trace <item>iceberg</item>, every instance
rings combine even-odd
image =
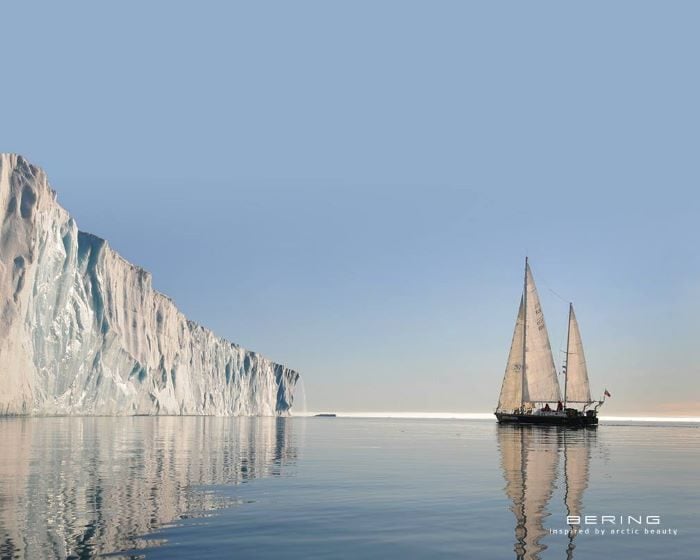
[[[293,404],[294,387],[300,375],[293,370],[221,338],[185,317],[168,297],[153,289],[151,273],[126,261],[101,238],[78,230],[75,220],[59,205],[43,171],[16,154],[1,154],[0,165],[0,415],[171,415],[272,416],[288,414]]]

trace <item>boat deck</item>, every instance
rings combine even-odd
[[[591,416],[583,415],[569,415],[563,412],[557,412],[533,414],[525,414],[496,412],[495,414],[499,423],[537,425],[550,425],[573,426],[577,427],[586,426],[594,426],[598,424],[598,419],[596,415]]]

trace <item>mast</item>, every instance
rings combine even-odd
[[[570,301],[569,316],[567,332],[567,342],[565,360],[564,370],[565,374],[564,393],[564,408],[566,408],[567,400],[568,371],[569,354],[569,350],[571,327],[571,323],[573,306]]]
[[[527,280],[528,274],[527,275],[528,267],[528,258],[526,255],[525,264],[523,300],[523,340],[522,357],[521,380],[521,413],[524,412],[524,398],[525,380],[526,358],[526,343],[527,321],[527,292],[528,284]]]

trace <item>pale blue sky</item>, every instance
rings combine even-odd
[[[60,200],[83,229],[107,238],[126,258],[152,271],[155,287],[171,296],[185,313],[221,335],[300,370],[305,379],[309,408],[316,410],[490,411],[496,404],[520,295],[523,256],[530,254],[555,352],[563,347],[567,306],[550,289],[575,302],[596,396],[607,386],[612,394],[606,413],[700,413],[698,217],[700,213],[700,83],[698,69],[700,7],[695,2],[399,2],[224,2],[14,3],[3,7],[0,151],[20,152],[47,171]]]

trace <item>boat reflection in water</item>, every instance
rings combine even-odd
[[[85,557],[158,543],[141,538],[165,525],[187,516],[202,516],[232,502],[200,486],[238,483],[261,477],[282,475],[286,466],[295,461],[296,453],[291,432],[293,421],[282,418],[146,417],[116,418],[10,418],[0,419],[0,500],[0,558],[23,558]]]
[[[498,434],[502,468],[506,482],[505,491],[512,504],[511,510],[516,518],[514,556],[519,560],[537,560],[548,546],[543,543],[543,539],[549,532],[544,525],[545,518],[550,515],[550,505],[560,509],[560,504],[551,504],[558,476],[562,475],[563,499],[563,510],[566,516],[582,516],[584,490],[588,487],[591,449],[596,437],[596,429],[585,429],[573,430],[561,427],[551,427],[499,425]],[[566,559],[573,559],[577,526],[570,526],[566,541],[557,539],[555,543],[566,542]],[[552,557],[562,558],[561,553]]]

